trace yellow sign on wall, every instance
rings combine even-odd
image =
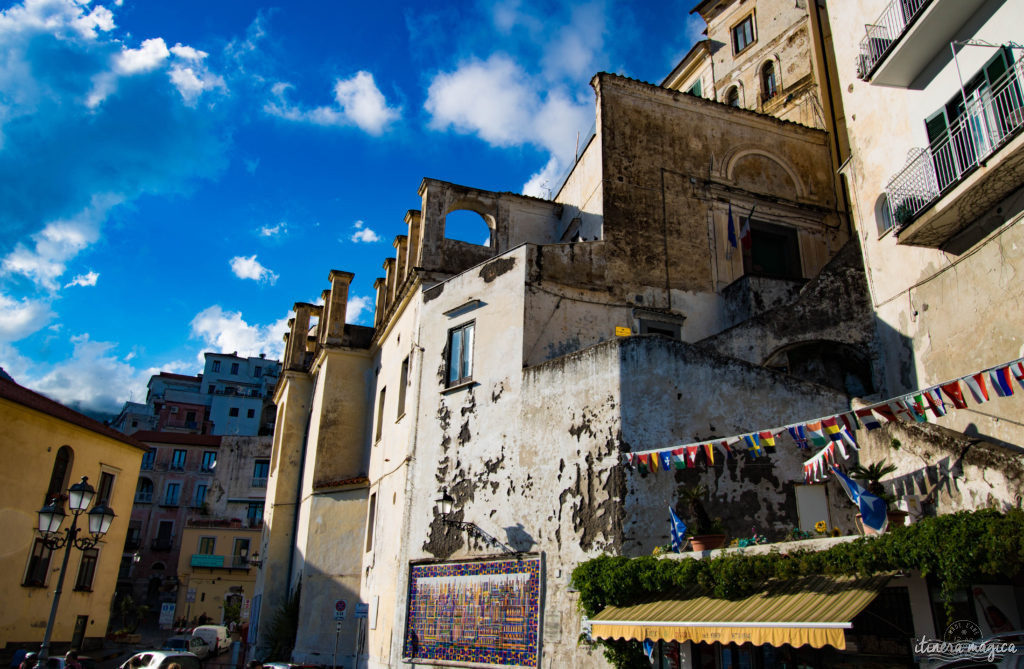
[[[615,335],[621,337],[631,336],[632,333],[630,327],[615,326]]]

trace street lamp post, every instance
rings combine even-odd
[[[441,498],[435,500],[441,513],[441,519],[445,524],[453,526],[479,538],[504,552],[508,554],[518,554],[521,552],[514,549],[487,533],[472,522],[461,521],[450,518],[454,504],[454,499],[448,494],[447,490],[443,490]]]
[[[97,544],[107,532],[115,516],[113,510],[103,502],[99,502],[88,513],[88,529],[91,537],[78,536],[80,530],[77,525],[78,518],[89,506],[95,494],[95,490],[87,481],[87,477],[83,476],[80,482],[71,486],[68,492],[68,506],[72,513],[72,522],[70,527],[61,532],[60,527],[66,516],[63,502],[57,497],[38,511],[39,523],[38,528],[45,546],[53,552],[68,545],[64,555],[42,644],[38,656],[38,661],[41,667],[48,654],[50,640],[59,604],[72,545],[82,551],[88,550]]]

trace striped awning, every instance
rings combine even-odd
[[[660,596],[629,607],[608,606],[591,619],[593,637],[603,639],[651,640],[762,644],[821,647],[828,645],[845,650],[845,629],[851,628],[851,620],[874,599],[889,580],[889,574],[863,578],[817,575],[769,582],[762,591],[740,600],[712,599],[697,587],[668,596]]]

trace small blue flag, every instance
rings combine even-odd
[[[668,471],[672,469],[671,460],[671,451],[668,450],[657,453],[660,461],[660,466],[662,471]]]
[[[864,525],[880,533],[884,532],[887,526],[887,504],[883,499],[869,492],[859,484],[832,465],[832,469],[841,484],[854,503],[858,505],[861,515],[861,519]]]
[[[732,211],[731,204],[730,202],[728,212],[728,240],[732,249],[737,249],[737,240],[735,226]]]
[[[686,539],[687,526],[678,516],[672,507],[669,507],[670,517],[670,529],[672,549],[676,552],[681,552]]]
[[[655,647],[653,642],[649,639],[645,639],[643,643],[644,645],[644,651],[650,661],[653,662],[654,660],[654,653]]]

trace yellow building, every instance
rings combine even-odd
[[[250,561],[258,548],[262,529],[261,525],[247,527],[239,520],[190,519],[182,533],[182,541],[177,573],[179,582],[176,616],[192,620],[205,615],[212,624],[248,621],[250,606],[258,569]]]
[[[144,447],[135,440],[9,380],[0,377],[0,444],[6,465],[0,473],[0,534],[4,539],[0,555],[0,648],[39,644],[43,638],[65,551],[70,551],[61,599],[51,638],[52,653],[71,643],[79,647],[106,635],[109,615]],[[93,505],[103,501],[118,514],[102,542],[85,551],[69,546],[52,552],[39,540],[37,511],[56,494],[63,494],[84,475],[96,490]],[[80,536],[88,536],[88,519],[79,517]],[[71,527],[70,511],[63,527]]]

